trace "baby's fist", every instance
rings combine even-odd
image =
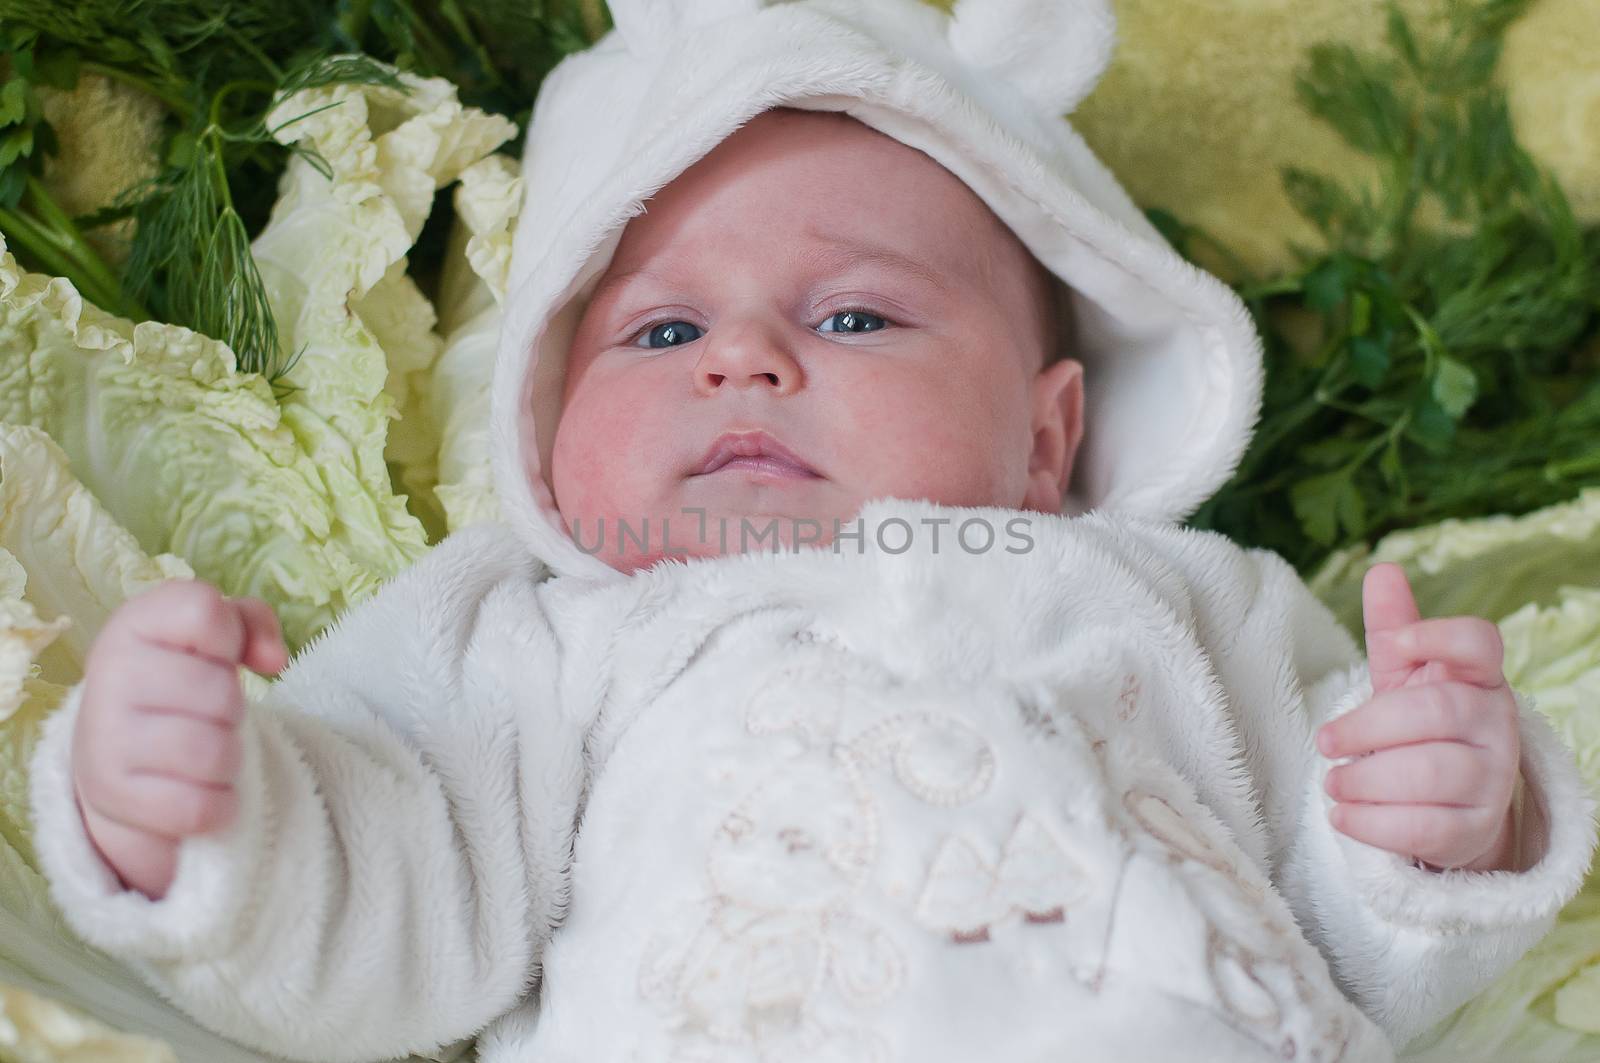
[[[246,707],[238,666],[273,676],[286,665],[288,654],[272,609],[258,598],[227,599],[214,585],[196,579],[166,582],[128,600],[113,613],[95,639],[86,662],[82,702],[73,737],[72,768],[74,786],[88,835],[124,884],[157,899],[164,894],[174,874],[179,841],[187,836],[225,829],[237,814],[237,797],[233,785],[243,756],[238,727]]]
[[[1512,870],[1516,829],[1512,800],[1520,764],[1519,708],[1503,673],[1503,645],[1495,624],[1472,616],[1422,619],[1402,568],[1390,562],[1371,567],[1362,586],[1372,697],[1367,703],[1320,729],[1316,741],[1324,756],[1358,758],[1328,771],[1324,786],[1337,803],[1329,814],[1335,828],[1361,841],[1440,868]]]

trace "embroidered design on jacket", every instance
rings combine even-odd
[[[985,861],[976,844],[962,834],[948,837],[936,854],[914,912],[916,919],[930,928],[949,933],[956,943],[988,942],[992,925],[1017,914],[1027,923],[1052,923],[1065,921],[1069,907],[1088,893],[1088,875],[1081,863],[1069,856],[1064,845],[1034,818],[1026,813],[1021,815],[1006,842],[997,866]]]
[[[640,993],[672,1011],[679,1034],[697,1045],[753,1048],[761,1060],[798,1058],[849,1048],[847,1058],[888,1059],[888,1044],[865,1028],[826,1024],[819,1015],[822,996],[855,1008],[881,1002],[901,987],[905,961],[885,931],[855,910],[856,893],[866,882],[877,854],[880,824],[866,776],[883,768],[904,791],[933,807],[948,808],[971,801],[989,788],[996,768],[993,748],[972,726],[937,712],[905,712],[871,723],[853,737],[841,734],[845,707],[895,686],[893,679],[852,655],[819,645],[810,659],[779,668],[746,704],[745,725],[750,734],[799,738],[800,752],[782,772],[751,790],[723,820],[711,841],[707,870],[711,893],[683,925],[657,932],[641,965]],[[1007,880],[1037,896],[1041,841],[1036,831],[1023,829],[1008,848]],[[1052,904],[1030,914],[1046,920],[1060,917]]]
[[[887,925],[866,911],[883,845],[881,817],[906,795],[931,808],[955,811],[988,795],[999,772],[997,748],[938,691],[926,697],[869,662],[818,640],[795,648],[805,659],[780,666],[747,698],[743,721],[747,733],[784,743],[780,766],[746,791],[713,831],[706,866],[707,892],[685,912],[660,924],[640,965],[639,992],[665,1010],[677,1036],[675,1060],[733,1059],[777,1063],[824,1057],[889,1063],[895,1046],[872,1028],[871,1013],[905,988],[906,962]],[[1197,822],[1161,780],[1146,773],[1138,755],[1117,755],[1075,715],[1056,716],[1022,704],[1023,723],[1044,741],[1079,746],[1065,731],[1080,731],[1110,795],[1104,824],[1120,857],[1140,834],[1145,852],[1177,873],[1196,908],[1206,935],[1192,971],[1212,988],[1192,993],[1196,1002],[1285,1061],[1336,1063],[1350,1036],[1348,1017],[1304,972],[1295,929],[1274,918],[1273,899],[1205,819]],[[981,947],[1002,924],[1052,926],[1081,936],[1089,924],[1074,922],[1074,910],[1094,916],[1089,939],[1111,941],[1126,860],[1107,872],[1055,821],[1059,808],[1018,811],[1003,845],[956,822],[935,844],[921,883],[890,882],[885,897],[903,899],[912,921],[966,948]],[[1079,983],[1098,993],[1106,970],[1103,949],[1099,967],[1072,971]],[[1138,707],[1137,677],[1121,684],[1118,715]],[[1109,884],[1110,907],[1093,898]]]
[[[863,696],[890,690],[898,684],[848,652],[833,652],[779,669],[753,696],[746,710],[746,728],[753,734],[795,733],[814,746],[827,745],[834,759],[859,782],[884,765],[903,790],[932,807],[952,809],[975,801],[990,789],[998,765],[992,744],[969,723],[938,710],[903,711],[869,724],[853,735],[844,735],[841,718],[845,706],[863,704]],[[962,944],[988,941],[993,925],[1015,914],[1028,924],[1064,922],[1068,905],[1087,892],[1085,869],[1039,821],[1023,812],[1014,825],[997,865],[991,866],[980,853],[978,843],[960,833],[945,838],[931,862],[912,913],[917,922]],[[1018,698],[1019,712],[1034,714],[1029,722],[1053,738],[1059,735],[1051,716]],[[806,641],[822,645],[816,635]]]
[[[1336,1063],[1343,1058],[1351,1032],[1340,1002],[1316,991],[1300,966],[1305,944],[1296,930],[1277,919],[1266,904],[1267,890],[1244,874],[1230,857],[1208,837],[1205,830],[1177,809],[1170,801],[1137,785],[1123,792],[1123,804],[1141,827],[1165,846],[1174,864],[1190,860],[1220,874],[1227,886],[1217,891],[1196,883],[1188,892],[1207,921],[1206,971],[1220,1009],[1229,1023],[1285,1060]],[[1294,1031],[1309,1026],[1311,1030],[1298,1042]],[[1235,933],[1253,939],[1248,945]]]
[[[862,771],[887,760],[895,778],[905,790],[930,805],[949,809],[972,801],[988,789],[994,776],[996,760],[992,747],[975,729],[960,720],[931,713],[900,714],[875,724],[852,739],[838,743],[834,756],[851,761]]]
[[[1174,859],[1189,859],[1205,865],[1221,874],[1252,903],[1260,903],[1266,894],[1260,885],[1245,878],[1231,859],[1208,839],[1164,798],[1135,787],[1123,793],[1123,803],[1145,831],[1162,841],[1173,853]]]
[[[1118,719],[1123,722],[1131,721],[1137,714],[1140,706],[1139,698],[1141,686],[1140,677],[1134,673],[1128,673],[1124,678],[1124,684],[1118,696],[1116,714]]]
[[[1341,1063],[1354,1034],[1353,1007],[1324,976],[1308,973],[1307,964],[1317,963],[1316,953],[1291,920],[1283,920],[1282,901],[1250,873],[1254,868],[1240,865],[1212,836],[1216,825],[1203,816],[1197,821],[1156,790],[1163,788],[1143,777],[1145,770],[1112,752],[1108,741],[1085,726],[1092,751],[1133,823],[1122,829],[1157,840],[1171,866],[1198,865],[1220,876],[1219,889],[1185,875],[1188,896],[1206,923],[1205,967],[1220,1018],[1279,1058],[1297,1063]]]
[[[723,820],[712,837],[706,871],[712,893],[683,918],[660,929],[647,947],[638,980],[641,995],[674,1012],[674,1025],[688,1058],[718,1058],[729,1049],[753,1050],[763,1063],[827,1056],[885,1063],[892,1057],[881,1037],[862,1027],[825,1022],[818,1013],[822,997],[853,1009],[881,1002],[901,989],[905,962],[886,932],[854,911],[853,902],[876,856],[879,823],[868,793],[846,772],[822,759],[808,759],[754,788]]]
[[[844,735],[842,717],[848,707],[869,704],[899,685],[893,677],[848,651],[820,650],[827,640],[813,631],[805,641],[820,647],[808,659],[779,668],[757,689],[745,707],[746,729],[753,735],[795,734],[811,747],[827,746],[840,764],[861,774],[886,763],[904,790],[935,807],[952,807],[972,801],[987,790],[995,773],[995,757],[990,743],[969,724],[953,716],[934,711],[903,712],[871,724],[851,737]]]
[[[1213,925],[1208,931],[1206,964],[1219,1000],[1239,1029],[1246,1029],[1285,1060],[1303,1059],[1309,1063],[1336,1063],[1343,1058],[1351,1033],[1345,1016],[1336,1011],[1319,1009],[1311,984],[1297,966],[1292,952],[1270,958],[1254,953],[1226,937]],[[1314,1015],[1319,1026],[1304,1058],[1299,1054],[1301,1046],[1286,1027],[1291,1016],[1281,1001],[1281,990],[1270,989],[1271,984],[1281,985],[1287,979],[1292,986],[1288,996],[1299,1013]]]

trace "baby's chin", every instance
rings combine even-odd
[[[839,530],[853,520],[861,502],[821,478],[806,483],[731,483],[697,485],[672,497],[634,506],[632,513],[605,515],[563,513],[563,523],[580,548],[616,570],[629,573],[650,567],[670,557],[697,558],[752,553],[793,553],[811,546],[827,546]]]
[[[699,513],[688,514],[681,531],[677,517],[670,522],[670,535],[661,535],[659,523],[652,522],[652,538],[642,546],[632,539],[621,552],[606,549],[596,555],[610,567],[627,574],[647,569],[670,559],[685,560],[754,554],[779,555],[795,554],[805,549],[827,547],[834,539],[835,526],[833,520],[745,514],[731,515],[707,512],[702,521]]]
[[[860,511],[869,500],[898,498],[959,507],[1025,508],[1023,502],[1006,495],[1004,488],[983,482],[903,484],[901,490],[880,485],[849,486],[825,477],[779,477],[732,471],[672,480],[664,490],[632,503],[618,503],[616,493],[610,497],[611,515],[584,514],[577,522],[579,547],[615,570],[629,574],[656,566],[668,558],[689,559],[748,554],[793,554],[809,548],[827,548],[841,537],[864,533],[857,525]],[[570,536],[575,525],[570,511],[563,508],[563,520]]]

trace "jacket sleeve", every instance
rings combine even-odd
[[[485,525],[458,532],[348,612],[300,654],[245,715],[238,818],[227,830],[184,840],[171,889],[157,902],[121,886],[84,831],[70,783],[70,747],[82,684],[48,721],[30,766],[39,859],[56,903],[82,939],[122,960],[197,1021],[247,1046],[295,1059],[353,1061],[431,1052],[478,1031],[534,988],[542,948],[564,907],[576,806],[583,783],[582,733],[562,720],[556,696],[556,642],[541,613],[533,563],[503,526]]]
[[[1282,557],[1267,550],[1241,548],[1217,534],[1191,535],[1181,547],[1195,623],[1227,695],[1258,806],[1267,871],[1306,933],[1328,961],[1337,984],[1401,1049],[1492,983],[1553,927],[1557,913],[1582,887],[1596,844],[1595,804],[1578,771],[1575,757],[1523,693],[1518,696],[1525,825],[1534,832],[1525,845],[1525,871],[1436,871],[1340,833],[1328,821],[1334,802],[1323,786],[1333,764],[1315,748],[1315,732],[1322,724],[1364,704],[1372,696],[1367,664],[1355,640]]]

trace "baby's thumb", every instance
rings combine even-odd
[[[245,628],[244,650],[241,664],[264,676],[274,676],[287,665],[289,656],[275,612],[267,603],[257,598],[239,598],[233,599]]]

